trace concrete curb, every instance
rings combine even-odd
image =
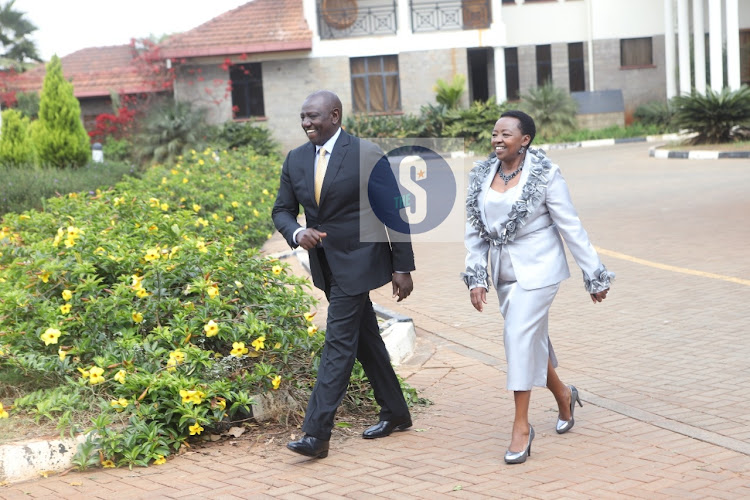
[[[745,159],[750,158],[750,151],[709,151],[703,150],[681,151],[659,149],[652,147],[649,151],[649,156],[658,159],[688,159],[693,160],[698,159],[702,160],[711,159]]]
[[[566,143],[543,144],[536,146],[544,150],[564,149],[590,147],[597,147],[639,142],[649,142],[672,141],[681,140],[690,136],[688,135],[677,133],[640,137],[600,139],[598,140],[589,140]]]
[[[0,446],[0,484],[7,482],[18,482],[38,478],[40,474],[47,472],[59,472],[70,468],[79,444],[86,440],[86,434],[81,434],[73,438],[64,438],[46,441],[42,440],[5,444]]]

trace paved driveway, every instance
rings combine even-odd
[[[364,441],[356,437],[360,429],[336,432],[328,459],[310,461],[287,452],[282,446],[290,436],[266,436],[267,440],[224,442],[175,458],[165,465],[135,470],[98,470],[24,483],[0,489],[0,498],[152,498],[518,498],[750,498],[750,347],[747,310],[750,299],[750,223],[750,160],[657,160],[649,158],[646,144],[627,144],[612,147],[551,151],[549,156],[561,166],[584,224],[608,267],[618,275],[608,300],[594,306],[584,291],[579,271],[571,261],[573,278],[564,282],[551,311],[551,335],[560,363],[560,377],[579,388],[585,407],[577,409],[575,429],[563,436],[554,433],[556,410],[551,395],[543,389],[534,390],[530,417],[538,433],[527,464],[507,467],[502,457],[509,440],[513,410],[511,394],[506,391],[500,315],[494,306],[494,294],[484,314],[475,313],[458,274],[463,268],[464,249],[460,243],[418,244],[414,294],[404,303],[394,304],[387,287],[372,294],[378,303],[413,317],[418,330],[418,353],[398,371],[433,404],[415,411],[414,429],[382,440]]]

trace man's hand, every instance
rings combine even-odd
[[[308,228],[298,234],[297,242],[299,246],[306,250],[309,250],[317,246],[327,235],[327,233],[318,231],[313,228]]]
[[[482,312],[483,310],[483,305],[487,303],[486,296],[487,290],[483,287],[476,287],[470,291],[470,296],[471,302],[474,307],[477,311]]]
[[[400,302],[409,296],[413,290],[413,282],[410,273],[393,273],[392,277],[393,297],[398,296],[397,302]]]
[[[605,289],[604,291],[598,292],[594,294],[590,294],[593,303],[602,302],[606,297],[609,289]]]

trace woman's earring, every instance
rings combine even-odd
[[[522,146],[519,148],[518,155],[524,154],[523,153],[525,152],[525,148],[526,147]]]

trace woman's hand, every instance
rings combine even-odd
[[[483,304],[487,304],[486,298],[486,294],[487,290],[483,287],[477,287],[469,291],[470,293],[471,303],[477,311],[482,312],[483,310]]]
[[[606,298],[609,288],[604,290],[596,293],[590,294],[593,303],[601,302]]]

